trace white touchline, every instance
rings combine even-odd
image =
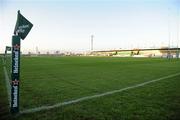
[[[180,73],[175,73],[177,74],[173,74],[166,76],[160,78],[145,82],[135,85],[124,88],[117,90],[115,90],[99,94],[90,96],[88,96],[77,99],[65,102],[59,103],[53,105],[47,106],[43,106],[34,108],[28,109],[21,111],[20,110],[20,114],[31,113],[40,111],[45,110],[46,110],[59,107],[71,104],[80,102],[91,99],[105,96],[110,95],[116,93],[117,93],[131,89],[139,87],[155,82],[165,79],[173,77],[180,75]]]
[[[8,96],[9,105],[10,107],[11,101],[10,102],[11,95],[11,90],[10,79],[9,79],[6,67],[4,66],[3,67],[5,78],[6,87]],[[2,57],[3,65],[4,65],[4,62],[3,58]]]

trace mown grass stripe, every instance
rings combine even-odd
[[[31,113],[32,113],[44,110],[48,110],[50,109],[59,107],[75,103],[81,102],[86,100],[90,100],[91,99],[105,96],[110,95],[121,92],[132,89],[144,86],[145,85],[156,82],[162,80],[169,78],[170,78],[180,75],[180,73],[175,73],[177,74],[173,74],[166,76],[160,78],[145,82],[135,85],[124,88],[117,90],[115,90],[99,94],[90,96],[88,96],[77,99],[65,102],[59,103],[49,106],[43,106],[34,108],[28,109],[21,111],[20,110],[20,114]]]
[[[10,107],[11,101],[11,91],[10,78],[8,77],[7,68],[6,70],[4,59],[2,57],[3,64],[4,66],[3,67],[5,79],[6,86],[8,97],[9,105]]]

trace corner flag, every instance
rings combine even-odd
[[[24,40],[27,35],[30,31],[33,26],[33,24],[24,17],[20,12],[19,10],[18,12],[17,21],[15,26],[14,33],[14,34],[19,36],[20,38]]]
[[[11,63],[12,61],[11,78],[11,108],[11,112],[12,114],[20,112],[19,111],[19,94],[20,78],[20,61],[21,55],[20,51],[21,45],[21,39],[25,39],[28,34],[33,26],[33,24],[27,20],[24,16],[20,14],[20,11],[18,11],[17,19],[14,31],[15,36],[14,34],[12,37],[12,48],[11,46],[12,52],[12,58]]]
[[[6,51],[11,51],[11,47],[10,46],[6,46]]]

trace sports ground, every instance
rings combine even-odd
[[[3,118],[10,118],[24,120],[44,119],[51,120],[125,120],[176,120],[180,119],[180,60],[175,59],[155,58],[129,58],[107,57],[54,57],[43,56],[39,57],[22,57],[21,62],[20,96],[20,114],[15,117],[7,115]],[[8,110],[8,97],[6,85],[6,74],[4,74],[2,59],[1,61],[1,81],[0,83],[2,87],[1,90],[3,94],[0,96],[2,100],[0,104],[4,109]],[[6,67],[6,68],[8,72],[8,67]]]

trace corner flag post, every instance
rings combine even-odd
[[[11,83],[11,113],[18,113],[19,111],[19,89],[20,73],[20,56],[21,58],[20,51],[20,46],[21,48],[20,41],[21,39],[25,39],[27,35],[30,31],[33,26],[33,24],[26,19],[20,12],[21,11],[18,11],[17,20],[14,31],[14,35],[12,37],[12,60]]]
[[[11,113],[18,113],[19,111],[19,87],[20,71],[20,37],[16,35],[15,35],[13,36],[12,37],[12,67],[11,71],[12,69],[11,74],[12,72],[11,77],[12,81],[11,86]]]

